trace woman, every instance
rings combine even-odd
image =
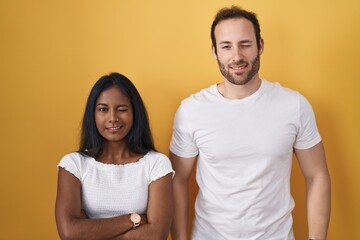
[[[145,107],[139,93],[129,79],[119,73],[113,73],[99,79],[92,89],[88,98],[82,124],[82,131],[79,151],[68,154],[61,160],[58,166],[58,186],[56,204],[56,220],[59,236],[63,239],[167,239],[172,218],[172,194],[171,181],[174,173],[168,158],[155,150]]]

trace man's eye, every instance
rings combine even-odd
[[[230,46],[223,46],[222,49],[230,49]]]

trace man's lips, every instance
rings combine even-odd
[[[234,70],[241,70],[245,69],[248,65],[247,63],[243,63],[239,64],[232,64],[228,67]]]

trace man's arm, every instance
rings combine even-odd
[[[188,180],[192,171],[196,158],[197,157],[189,158],[183,158],[176,155],[170,151],[170,159],[172,163],[173,168],[175,171],[175,176],[173,180],[173,185],[174,207],[174,216],[172,225],[171,230],[171,235],[173,240],[187,240],[188,210]]]
[[[330,217],[331,199],[331,183],[326,161],[324,149],[322,142],[321,142],[309,149],[295,149],[295,154],[299,162],[300,167],[306,181],[307,195],[307,209],[309,233],[309,239],[325,240],[327,236],[328,226]]]

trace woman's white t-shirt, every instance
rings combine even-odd
[[[63,157],[58,166],[63,168],[72,174],[81,181],[81,189],[82,207],[90,218],[108,218],[128,214],[132,212],[136,212],[140,214],[146,213],[147,209],[149,184],[154,181],[170,173],[174,174],[170,161],[166,155],[157,152],[151,151],[136,162],[122,165],[106,164],[97,161],[93,158],[76,152],[71,153]]]

